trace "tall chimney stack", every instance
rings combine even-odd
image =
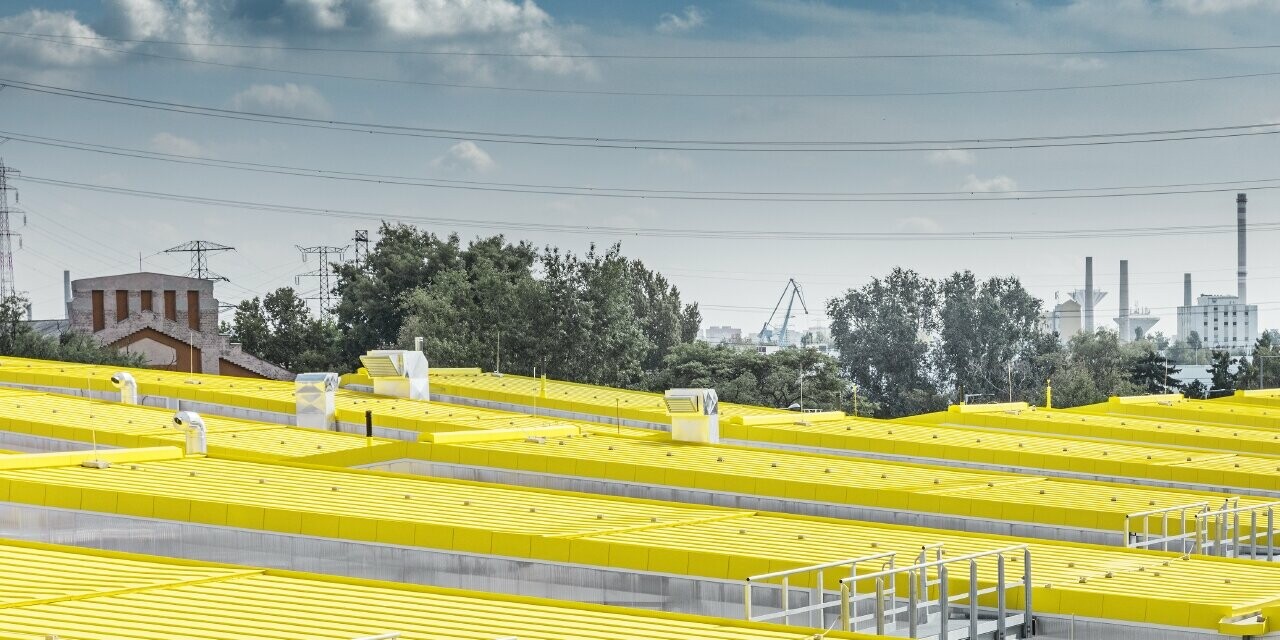
[[[1237,198],[1237,230],[1238,252],[1238,291],[1239,305],[1247,304],[1246,289],[1247,264],[1246,259],[1246,208],[1247,198],[1245,193],[1238,193]]]
[[[69,270],[64,270],[63,274],[64,288],[64,305],[65,319],[70,320],[71,316],[71,306],[73,297],[72,294],[71,275]]]
[[[1130,314],[1129,301],[1128,260],[1120,260],[1119,267],[1120,271],[1119,282],[1119,303],[1118,326],[1121,342],[1129,342],[1133,337],[1130,331],[1129,314]]]
[[[1192,273],[1184,273],[1184,296],[1183,306],[1188,307],[1192,306]]]
[[[1093,268],[1092,257],[1085,257],[1085,283],[1084,306],[1083,310],[1084,318],[1084,332],[1089,333],[1094,333],[1094,301],[1093,278]]]

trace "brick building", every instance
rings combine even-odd
[[[169,370],[278,379],[293,379],[292,373],[244,352],[218,332],[218,302],[214,295],[212,281],[181,276],[142,272],[76,280],[71,283],[71,299],[68,310],[71,330],[91,334],[98,342],[130,352],[143,354],[150,366]]]

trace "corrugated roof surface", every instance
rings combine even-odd
[[[407,544],[441,549],[737,580],[758,573],[886,551],[914,557],[922,545],[943,543],[948,553],[1001,548],[1019,539],[706,507],[698,507],[413,477],[198,458],[186,458],[113,465],[109,470],[69,466],[0,471],[0,496],[11,501],[358,540]],[[1213,628],[1223,616],[1255,610],[1280,598],[1280,565],[1250,561],[1178,556],[1138,550],[1026,540],[1033,556],[1038,611]],[[995,567],[983,566],[979,576],[990,581]]]
[[[13,543],[0,543],[0,638],[43,638],[54,634],[65,640],[173,639],[224,640],[266,639],[293,640],[348,639],[398,631],[405,640],[489,640],[510,635],[525,640],[628,640],[639,637],[666,640],[802,640],[813,633],[767,625],[605,607],[268,570],[234,569],[196,563]],[[838,632],[832,638],[871,638]]]

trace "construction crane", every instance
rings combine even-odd
[[[804,312],[808,314],[807,306],[803,297],[801,287],[792,277],[786,285],[768,320],[764,324],[760,332],[761,343],[771,342],[774,336],[772,326],[784,299],[787,299],[786,311],[782,320],[777,342],[779,347],[787,347],[787,331],[794,304],[798,298]]]

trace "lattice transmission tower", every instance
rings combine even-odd
[[[321,316],[326,318],[331,311],[332,298],[334,290],[333,283],[332,262],[343,262],[345,252],[349,246],[318,246],[308,247],[296,246],[302,255],[303,261],[307,262],[309,255],[318,255],[320,263],[316,271],[300,274],[295,277],[295,284],[300,284],[301,278],[308,277],[319,278],[319,290],[316,296],[307,297],[308,300],[317,300]]]
[[[199,279],[229,282],[229,279],[210,270],[208,264],[208,254],[234,250],[234,247],[203,240],[194,240],[166,250],[163,253],[191,253],[191,265],[187,275]]]
[[[354,246],[354,260],[358,268],[365,269],[368,267],[369,250],[369,230],[356,230],[353,238]]]
[[[10,217],[11,210],[8,201],[8,195],[10,191],[14,192],[15,205],[19,202],[16,188],[10,185],[9,178],[18,175],[18,171],[9,167],[0,158],[0,296],[11,297],[16,295],[16,286],[14,273],[13,250],[12,241],[16,236],[21,244],[20,234],[12,233]]]

